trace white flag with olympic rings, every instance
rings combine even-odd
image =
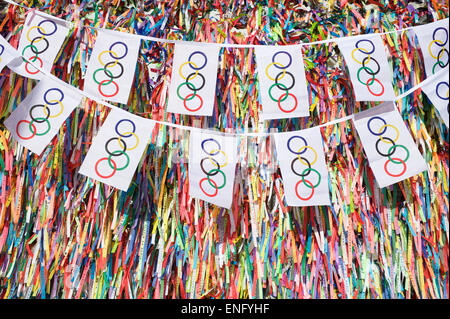
[[[167,107],[167,111],[172,113],[193,115],[206,116],[212,116],[214,107],[216,92],[217,71],[220,46],[200,46],[181,44],[175,44],[173,62]]]
[[[422,89],[425,93],[434,106],[438,111],[440,116],[447,127],[449,127],[449,79],[449,70],[448,66],[444,72],[439,76],[435,79],[423,86]]]
[[[432,75],[447,67],[449,64],[449,45],[450,41],[449,36],[449,18],[446,18],[433,23],[415,27],[413,29],[418,39],[424,61],[427,78]]]
[[[108,115],[98,133],[93,139],[91,146],[80,168],[79,173],[123,191],[127,191],[139,163],[150,139],[154,126],[154,122],[148,119],[140,117],[119,109],[113,109]]]
[[[310,107],[303,59],[300,45],[289,45],[287,46],[272,46],[256,47],[255,53],[261,103],[262,109],[261,118],[264,120],[300,117],[308,117]]]
[[[319,127],[316,127],[299,131],[274,134],[278,162],[279,164],[283,181],[283,187],[287,205],[292,206],[315,206],[330,205],[328,169],[326,165],[321,131]]]
[[[0,34],[0,72],[2,71],[4,67],[8,65],[11,68],[20,65],[22,60],[15,48],[13,48]]]
[[[109,30],[99,30],[97,36],[87,67],[84,86],[84,91],[94,95],[104,100],[127,104],[132,86],[134,82],[134,78],[137,61],[141,43],[139,38],[128,36],[122,32],[118,32]]]
[[[44,76],[33,89],[4,122],[5,125],[17,142],[39,156],[59,131],[64,122],[81,101],[81,95],[53,80]]]
[[[217,134],[211,134],[201,131],[191,131],[190,137],[189,154],[189,165],[188,169],[189,179],[189,195],[194,198],[198,198],[221,207],[230,209],[233,199],[233,194],[236,164],[237,162],[237,141],[235,136],[225,136]]]
[[[355,114],[353,120],[355,126],[372,170],[379,187],[382,188],[396,183],[418,174],[427,169],[427,164],[418,149],[401,116],[393,102],[385,102],[376,107]]]
[[[357,101],[391,101],[395,99],[395,94],[392,83],[393,79],[391,68],[388,62],[386,49],[382,39],[379,35],[364,35],[362,36],[357,36],[340,39],[335,40],[348,68],[356,100]]]
[[[54,61],[62,46],[69,31],[68,23],[55,19],[51,16],[35,10],[35,12],[29,12],[24,23],[17,52],[37,66],[48,72],[50,72],[54,64]],[[34,79],[40,79],[42,76],[39,70],[35,68],[32,64],[23,59],[21,64],[11,69],[15,72],[23,76]]]

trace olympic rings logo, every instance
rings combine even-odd
[[[104,147],[108,157],[101,158],[96,162],[95,167],[95,171],[98,176],[105,179],[111,178],[117,171],[121,171],[125,169],[129,166],[130,162],[130,157],[126,152],[136,149],[140,141],[136,133],[136,126],[134,122],[128,119],[121,119],[115,126],[115,131],[118,136],[110,138],[106,143]],[[111,173],[100,173],[99,166],[101,162],[106,162],[108,169],[112,170]],[[131,129],[120,129],[125,123],[129,123],[131,125]],[[125,163],[119,167],[118,162],[120,158],[124,158]],[[128,144],[134,139],[134,145]],[[130,140],[128,138],[134,138]],[[115,142],[112,144],[110,143]]]
[[[381,81],[376,78],[376,76],[381,70],[379,62],[371,56],[375,50],[375,45],[371,40],[363,39],[356,42],[354,48],[351,53],[352,58],[357,64],[361,65],[357,72],[357,79],[362,85],[366,86],[368,90],[372,95],[377,96],[382,96],[385,90],[384,86]],[[379,92],[374,92],[371,87],[375,82],[379,85]],[[364,71],[366,75],[362,80],[361,76],[361,72]],[[359,56],[359,60],[355,55],[356,53],[360,53]],[[364,42],[368,44],[360,46]]]
[[[227,166],[228,162],[228,157],[226,153],[221,150],[221,146],[219,142],[212,138],[207,138],[202,141],[201,145],[202,151],[209,156],[203,158],[200,162],[200,166],[203,173],[208,176],[201,179],[199,183],[199,187],[206,196],[211,197],[215,197],[218,193],[219,189],[225,187],[227,181],[225,173],[221,169]],[[221,175],[222,182],[220,184],[211,178],[216,175]],[[212,188],[215,190],[211,192],[206,191],[204,186],[205,182]],[[223,157],[223,163],[219,163],[218,158]],[[208,165],[214,168],[208,169],[204,168]],[[213,145],[212,147],[206,148],[207,144]]]
[[[62,102],[64,98],[64,94],[63,91],[57,88],[51,88],[46,91],[43,96],[44,102],[46,104],[37,104],[31,107],[29,111],[29,115],[32,121],[25,120],[21,120],[17,123],[16,128],[16,133],[18,137],[24,140],[29,140],[36,136],[41,136],[45,135],[50,131],[51,127],[49,119],[58,117],[62,114],[64,110],[64,106]],[[25,136],[20,133],[21,129],[20,128],[23,124],[27,125],[29,130],[31,134],[30,136]],[[59,95],[58,98],[54,98],[55,92]],[[42,129],[39,126],[44,125]],[[57,107],[55,112],[54,107]],[[35,113],[39,112],[39,114]]]
[[[269,87],[269,96],[272,101],[277,102],[278,107],[282,112],[286,113],[290,113],[294,111],[298,106],[298,102],[297,97],[293,94],[288,92],[295,86],[295,78],[292,73],[286,70],[286,69],[290,67],[292,63],[292,58],[291,54],[285,51],[277,51],[272,57],[272,63],[268,64],[265,70],[266,77],[275,83]],[[294,100],[294,106],[290,108],[282,106],[282,102],[285,102],[290,95]],[[288,63],[284,64],[277,61],[277,55],[285,55],[288,59]],[[279,72],[275,77],[271,76],[269,71],[272,67]],[[280,92],[275,97],[273,91],[276,87]],[[287,104],[287,102],[283,104]]]
[[[301,178],[295,186],[295,192],[297,197],[302,200],[306,201],[312,198],[315,192],[315,189],[320,185],[321,181],[321,174],[317,170],[311,167],[317,162],[318,156],[316,151],[313,147],[309,146],[305,138],[297,135],[290,137],[287,142],[287,147],[290,152],[297,156],[292,160],[291,165],[291,170],[293,173]],[[299,190],[299,186],[303,183],[306,188],[306,192],[309,188],[310,193],[308,196],[304,197],[300,195]],[[304,145],[298,148],[294,148],[291,144],[295,139],[301,140]],[[317,181],[314,185],[310,179],[306,179],[311,173],[315,173]],[[301,165],[306,167],[300,172],[296,169],[296,165],[297,161]]]
[[[177,95],[180,100],[183,100],[183,104],[186,109],[191,112],[195,112],[201,109],[203,105],[203,99],[198,93],[198,91],[202,90],[205,84],[205,78],[199,71],[206,66],[208,61],[207,57],[203,52],[199,51],[195,51],[190,54],[187,62],[182,63],[178,70],[181,78],[186,81],[177,86]],[[199,55],[203,58],[202,64],[198,64],[193,61],[194,56]],[[183,68],[188,65],[193,71],[186,76],[183,73]],[[181,89],[185,86],[192,93],[188,93],[184,97]],[[197,106],[192,106],[196,104],[196,103],[189,102],[192,104],[188,106],[188,101],[193,101],[196,96],[199,101]]]
[[[37,26],[33,26],[29,28],[26,35],[27,39],[30,44],[24,47],[22,51],[22,56],[25,56],[25,52],[28,48],[32,53],[29,59],[32,63],[38,61],[42,69],[43,65],[43,60],[38,56],[45,52],[49,49],[49,42],[46,37],[53,35],[57,30],[57,26],[55,22],[51,20],[45,19],[40,22]],[[33,75],[38,73],[39,70],[34,71],[29,69],[29,62],[25,59],[22,61],[26,62],[25,67],[26,72]],[[31,40],[32,34],[37,34],[32,38]]]
[[[103,67],[98,69],[94,71],[93,76],[93,80],[98,86],[98,90],[100,94],[104,97],[109,98],[113,97],[118,94],[119,90],[119,86],[114,80],[119,78],[123,75],[124,71],[124,66],[118,61],[126,57],[128,53],[128,46],[124,42],[118,41],[112,44],[109,49],[101,52],[97,57],[99,62]],[[111,93],[105,93],[103,87],[110,85],[111,83],[114,87],[114,91]],[[123,47],[123,53],[121,54],[114,51],[119,47]],[[108,59],[108,63],[104,61],[105,58]],[[100,76],[101,80],[98,80]]]
[[[446,29],[442,27],[439,27],[434,30],[432,38],[434,39],[429,43],[428,49],[430,56],[436,60],[436,61],[433,66],[432,71],[434,75],[435,71],[436,66],[438,66],[442,69],[446,67],[449,63],[449,53],[445,46],[447,43],[449,38],[447,29]],[[437,34],[439,30],[440,30],[444,31],[445,35],[442,39],[437,39]],[[436,46],[441,49],[436,53],[438,54],[434,54],[433,50]],[[445,63],[442,60],[444,53],[447,55],[447,59]]]
[[[404,145],[396,144],[400,134],[398,128],[391,124],[387,124],[385,120],[378,116],[373,116],[367,123],[367,128],[371,134],[379,137],[375,145],[376,150],[378,154],[384,157],[388,158],[384,165],[384,169],[387,174],[392,177],[399,177],[403,175],[406,171],[407,167],[406,163],[410,156],[410,152]],[[402,164],[402,169],[400,173],[393,173],[388,170],[389,163],[398,164]],[[378,131],[372,128],[372,121],[376,120],[381,121],[382,125],[378,130]],[[404,159],[401,159],[400,156],[393,157],[396,152],[399,148],[404,150],[405,154]],[[383,135],[387,132],[388,128],[395,131],[395,137],[387,137]],[[388,150],[384,152],[379,148],[382,148],[382,145],[386,145],[384,148]]]

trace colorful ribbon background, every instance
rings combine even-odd
[[[0,298],[428,298],[448,298],[449,227],[448,222],[448,131],[427,98],[418,90],[397,103],[412,134],[429,166],[428,171],[388,188],[378,189],[351,121],[320,128],[325,142],[333,206],[329,207],[287,208],[284,203],[282,185],[275,161],[272,138],[242,137],[239,143],[240,154],[232,211],[226,211],[201,201],[189,200],[187,174],[188,132],[157,124],[150,144],[128,191],[122,192],[102,184],[95,184],[77,172],[95,134],[107,115],[108,109],[88,100],[69,117],[59,134],[39,157],[18,146],[2,124],[0,128]],[[331,37],[387,31],[431,22],[448,16],[448,6],[439,1],[429,1],[422,7],[403,1],[316,1],[314,6],[304,1],[142,1],[82,1],[49,0],[19,2],[75,23],[57,57],[52,73],[64,81],[82,89],[87,59],[95,41],[95,29],[83,27],[102,27],[168,39],[257,44],[283,44],[324,40]],[[158,120],[224,131],[287,131],[311,127],[367,109],[377,104],[355,102],[346,68],[335,44],[329,43],[305,47],[303,53],[310,96],[311,117],[275,120],[259,125],[258,114],[260,109],[253,48],[221,49],[219,57],[218,85],[213,116],[200,118],[165,113],[167,82],[171,72],[173,44],[142,41],[133,87],[128,104],[119,106],[135,114]],[[417,38],[405,32],[382,36],[391,54],[395,90],[398,95],[419,83],[426,77]],[[35,81],[21,77],[5,68],[0,75],[1,123],[35,85]],[[27,9],[1,2],[0,33],[16,48]]]

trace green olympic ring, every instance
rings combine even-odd
[[[38,50],[37,47],[31,44],[26,46],[25,46],[23,50],[22,51],[22,56],[26,55],[24,54],[26,49],[30,47],[30,48],[34,48],[34,51],[32,50],[33,54],[35,50],[37,52]],[[34,62],[38,56],[38,55],[39,54],[35,53],[35,57],[34,55],[32,62]],[[24,62],[29,62],[24,58],[22,58]]]
[[[396,164],[402,164],[402,162],[401,161],[397,161],[391,158],[394,152],[394,149],[398,147],[403,148],[407,153],[407,155],[403,162],[406,162],[409,158],[410,154],[408,149],[403,145],[399,145],[395,144],[396,145],[393,145],[389,148],[388,153],[389,154],[388,157],[390,161]]]
[[[223,188],[226,184],[226,177],[223,171],[219,169],[213,169],[208,172],[207,177],[208,182],[212,187],[216,187],[210,180],[210,174],[212,174],[216,172],[219,172],[223,177],[223,184],[221,186],[217,186],[217,189],[219,189]]]
[[[93,74],[93,78],[96,84],[97,83],[99,85],[107,85],[111,83],[112,83],[113,79],[113,75],[111,71],[107,69],[102,68],[98,68]],[[109,82],[103,82],[105,81],[99,82],[96,79],[96,73],[99,71],[104,71],[106,73],[110,72],[109,73],[109,78],[110,76]]]
[[[319,172],[315,169],[311,168],[306,168],[302,173],[302,180],[305,185],[309,188],[315,188],[320,184],[321,180],[321,176]],[[308,174],[305,174],[309,171],[312,171],[316,173],[318,176],[318,181],[315,186],[314,184],[312,187],[305,181],[305,176]]]
[[[445,66],[443,62],[441,61],[437,61],[433,66],[432,71],[433,75],[435,72],[435,67],[438,65],[442,68],[446,67]]]
[[[269,96],[273,101],[277,102],[280,100],[278,99],[274,99],[271,92],[273,87],[276,86],[282,86],[286,90],[285,97],[279,101],[281,102],[287,99],[289,95],[289,91],[288,91],[286,86],[284,84],[280,83],[275,83],[271,85],[269,89]]]
[[[182,100],[186,99],[187,100],[191,100],[195,98],[196,94],[197,91],[195,87],[192,83],[188,82],[184,82],[180,84],[177,89],[177,93],[178,97]],[[186,85],[194,92],[190,98],[182,98],[180,92],[180,88],[184,85]]]
[[[369,85],[369,86],[373,84],[375,80],[375,75],[372,75],[372,81],[369,83],[361,81],[360,77],[360,73],[364,68],[368,74],[371,74],[366,70],[369,70],[372,74],[375,72],[368,67],[364,66],[360,68],[357,73],[357,78],[360,83],[364,85],[364,86]]]
[[[37,122],[35,123],[39,123],[46,122],[47,126],[47,130],[45,132],[41,133],[37,133],[37,129],[35,135],[40,136],[47,134],[50,130],[50,124],[48,120],[49,119],[43,118],[34,118],[36,119],[32,119],[29,123],[29,128],[31,133],[33,133],[32,125],[35,120],[41,121],[42,122]]]
[[[130,163],[130,159],[128,155],[123,151],[121,150],[117,150],[119,151],[113,151],[110,156],[109,154],[108,161],[109,166],[113,169],[115,169],[118,171],[123,170],[128,167],[129,163]],[[127,162],[124,166],[120,168],[116,167],[116,168],[112,165],[111,161],[111,157],[114,155],[115,157],[116,153],[118,157],[119,156],[123,154],[127,158]]]

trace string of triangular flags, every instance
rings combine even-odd
[[[57,133],[64,122],[85,96],[113,109],[96,135],[79,171],[83,175],[124,191],[128,189],[135,171],[151,137],[155,121],[132,114],[106,102],[127,103],[129,97],[141,40],[138,36],[110,30],[99,30],[86,70],[84,92],[72,87],[50,74],[54,60],[69,31],[68,22],[34,10],[27,14],[17,52],[5,39],[0,37],[0,71],[6,65],[17,74],[39,80],[37,85],[12,113],[4,123],[16,141],[34,153],[40,155]],[[357,101],[388,101],[377,106],[344,119],[353,121],[376,179],[380,187],[386,187],[426,170],[427,166],[393,101],[421,87],[437,110],[448,128],[448,102],[449,94],[448,71],[448,18],[425,25],[411,28],[417,37],[423,54],[427,79],[401,96],[395,96],[387,53],[379,33],[328,40],[337,43],[347,65]],[[329,182],[322,137],[319,126],[304,130],[273,134],[288,206],[330,205]],[[284,46],[255,46],[255,51],[263,120],[309,116],[308,92],[300,44]],[[227,134],[177,125],[172,125],[191,130],[189,145],[189,195],[226,208],[231,207],[237,156],[237,134]],[[175,46],[171,80],[168,95],[167,111],[180,114],[211,116],[213,112],[220,45],[177,42]]]

